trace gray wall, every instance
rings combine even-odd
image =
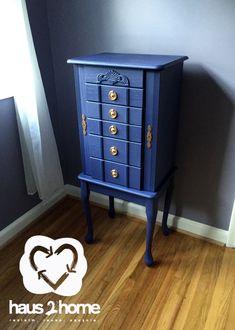
[[[17,127],[15,110],[13,98],[10,98],[0,101],[0,230],[29,210],[39,202],[37,195],[32,196],[28,196],[26,190],[22,160]]]
[[[4,100],[0,100],[0,230],[9,224],[36,205],[40,201],[37,195],[31,196],[27,195],[19,140],[14,103],[12,98]],[[27,0],[27,6],[36,49],[49,107],[50,112],[54,127],[58,145],[60,148],[59,137],[59,132],[56,113],[57,107],[55,88],[53,67],[50,44],[48,25],[46,0]]]
[[[28,14],[37,57],[45,91],[49,109],[52,122],[59,152],[60,158],[62,165],[62,169],[64,168],[63,147],[63,139],[60,134],[60,130],[57,112],[57,98],[55,86],[54,69],[51,50],[50,37],[47,14],[47,0],[26,0]]]
[[[116,52],[181,54],[189,56],[190,60],[185,63],[178,142],[177,163],[179,170],[177,176],[174,200],[171,212],[181,216],[224,229],[228,229],[235,188],[235,120],[234,116],[235,104],[235,67],[234,63],[235,53],[235,2],[231,0],[224,1],[216,0],[195,1],[191,0],[127,0],[47,0],[48,15],[58,106],[58,117],[60,133],[62,137],[65,179],[66,183],[77,184],[76,176],[80,166],[72,67],[66,64],[66,59],[78,55],[105,51]]]

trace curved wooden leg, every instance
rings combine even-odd
[[[89,187],[88,183],[85,182],[81,180],[81,198],[83,205],[85,216],[87,224],[87,233],[85,237],[85,241],[89,244],[93,242],[93,227],[91,214],[90,210],[89,197],[90,194]]]
[[[155,263],[152,256],[152,251],[151,253],[153,235],[155,226],[158,208],[157,205],[157,200],[151,199],[152,200],[147,200],[146,205],[147,224],[146,231],[146,249],[144,257],[144,261],[146,265],[150,267],[154,265]]]
[[[113,196],[109,196],[109,209],[108,214],[110,218],[115,218],[115,213],[114,202],[114,198]]]
[[[167,225],[167,221],[170,207],[171,201],[172,196],[174,187],[174,179],[171,179],[171,180],[167,189],[165,199],[163,215],[162,222],[162,230],[163,234],[167,236],[170,234],[170,230]]]

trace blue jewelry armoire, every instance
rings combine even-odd
[[[161,193],[166,191],[162,225],[163,234],[168,235],[167,220],[173,187],[173,182],[175,170],[175,150],[177,134],[177,123],[183,63],[188,58],[185,56],[102,53],[94,55],[79,57],[67,60],[74,65],[74,70],[80,144],[83,171],[79,175],[81,186],[81,193],[88,229],[85,242],[91,243],[93,239],[93,229],[89,201],[89,194],[91,190],[109,196],[109,217],[115,217],[114,202],[114,197],[146,206],[147,223],[146,232],[146,249],[144,258],[145,264],[151,267],[154,263],[151,251],[152,240],[158,207],[158,199]]]

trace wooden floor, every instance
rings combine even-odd
[[[164,237],[160,231],[156,230],[153,246],[153,254],[157,261],[157,265],[153,268],[146,267],[143,263],[143,257],[145,246],[145,224],[120,214],[114,219],[109,219],[106,210],[93,206],[92,210],[95,226],[95,243],[91,245],[85,244],[83,239],[85,230],[84,219],[80,202],[71,198],[67,198],[49,213],[42,217],[23,233],[2,250],[0,281],[1,298],[0,313],[0,329],[76,329],[80,327],[84,329],[178,329],[194,329],[198,330],[207,329],[235,329],[235,250],[225,248],[179,233],[174,232],[168,237]],[[88,264],[88,271],[83,280],[83,287],[77,295],[67,298],[53,294],[35,295],[27,292],[23,285],[18,266],[27,238],[39,234],[45,235],[52,238],[71,237],[78,239],[83,244]],[[10,299],[17,303],[41,303],[45,304],[50,300],[56,301],[60,299],[66,303],[96,303],[101,305],[101,313],[96,316],[71,316],[67,315],[46,317],[42,315],[21,317],[8,314],[8,303]]]

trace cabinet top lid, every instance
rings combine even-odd
[[[90,65],[109,66],[121,67],[136,68],[148,69],[161,70],[165,68],[173,65],[188,59],[188,56],[166,55],[155,55],[135,54],[113,53],[100,53],[100,54],[81,56],[67,60],[69,61],[66,62],[74,64]]]

